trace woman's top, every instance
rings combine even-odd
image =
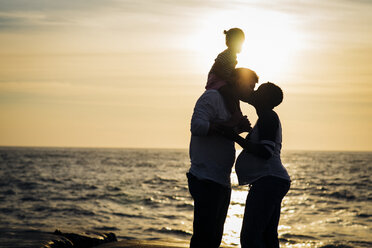
[[[238,179],[240,185],[251,184],[260,178],[267,176],[273,176],[285,179],[290,181],[290,178],[286,170],[281,161],[280,152],[281,154],[282,140],[282,130],[280,121],[278,116],[273,110],[260,116],[252,130],[249,134],[246,139],[254,143],[258,143],[264,145],[266,149],[270,150],[273,154],[269,159],[265,159],[244,150],[241,152],[237,159],[235,167]]]

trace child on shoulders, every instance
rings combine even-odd
[[[220,53],[217,57],[208,75],[208,80],[205,88],[208,90],[213,89],[218,90],[223,97],[225,102],[225,104],[231,115],[230,120],[222,124],[226,126],[236,127],[241,132],[247,132],[251,130],[251,126],[246,116],[243,116],[240,107],[239,100],[235,98],[230,85],[235,81],[235,68],[237,64],[237,53],[241,53],[242,46],[245,39],[244,32],[238,28],[233,28],[226,31],[225,29],[224,33],[226,36],[226,43],[227,49]]]

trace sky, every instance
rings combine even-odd
[[[190,140],[190,120],[195,102],[203,92],[208,72],[217,54],[225,49],[223,30],[238,26],[244,30],[246,38],[242,52],[238,56],[238,67],[247,67],[256,71],[260,78],[260,83],[270,81],[278,84],[284,90],[284,102],[275,109],[280,116],[283,128],[283,150],[357,150],[372,151],[372,11],[372,2],[365,0],[260,1],[182,0],[66,0],[62,1],[28,0],[0,0],[0,146],[116,147],[149,148],[187,148]],[[242,110],[254,124],[257,118],[254,108],[242,103]]]

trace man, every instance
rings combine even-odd
[[[190,244],[190,248],[218,248],[221,242],[223,233],[223,228],[226,217],[231,195],[230,175],[233,164],[235,160],[235,151],[234,142],[218,134],[218,124],[228,121],[231,115],[225,105],[222,95],[216,90],[211,89],[204,92],[195,105],[194,111],[191,122],[191,133],[190,150],[191,168],[187,174],[190,193],[194,200],[194,213],[193,234]],[[238,105],[240,100],[247,102],[258,80],[256,73],[246,68],[238,68],[236,71],[235,82],[231,85],[233,94],[236,99]]]

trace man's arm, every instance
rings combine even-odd
[[[214,133],[215,125],[210,122],[215,118],[216,114],[216,101],[215,96],[213,92],[208,94],[203,94],[198,100],[195,106],[191,121],[191,131],[192,135],[201,136],[206,136]],[[217,94],[219,92],[214,93]]]

